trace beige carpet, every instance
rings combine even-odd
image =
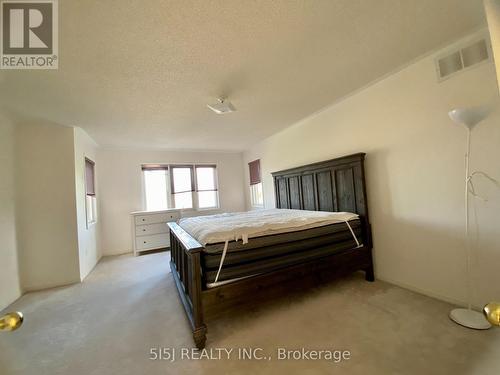
[[[446,317],[451,305],[382,282],[368,283],[358,274],[297,296],[285,297],[280,301],[208,323],[209,334],[207,348],[234,348],[230,360],[188,360],[179,358],[181,347],[192,347],[191,333],[169,271],[167,253],[137,257],[123,256],[103,259],[83,284],[41,292],[27,294],[8,308],[25,312],[25,323],[20,330],[12,333],[0,333],[0,374],[68,374],[72,375],[115,374],[232,374],[281,373],[323,374],[500,374],[500,329],[478,332],[457,326]],[[351,359],[338,363],[325,360],[277,360],[278,347],[290,349],[350,350]],[[174,362],[149,360],[151,347],[175,348],[178,356]],[[260,348],[270,360],[237,360],[237,348]]]

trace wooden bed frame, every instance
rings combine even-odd
[[[170,230],[171,258],[170,267],[183,305],[192,328],[195,344],[200,349],[205,347],[207,328],[204,320],[205,316],[226,310],[244,301],[255,301],[255,295],[260,297],[267,292],[281,294],[287,291],[292,283],[300,282],[300,288],[312,284],[306,280],[324,281],[324,279],[363,270],[366,274],[366,280],[374,281],[372,254],[371,227],[369,222],[364,169],[364,153],[356,154],[273,173],[275,191],[276,207],[296,209],[328,211],[344,211],[357,213],[362,221],[363,245],[355,249],[344,251],[267,273],[247,278],[212,288],[206,288],[201,265],[201,258],[204,247],[185,231],[177,223],[168,223]]]

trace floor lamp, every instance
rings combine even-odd
[[[456,123],[464,126],[467,130],[467,140],[465,158],[465,223],[466,257],[466,278],[467,298],[468,308],[461,308],[453,309],[450,313],[450,318],[455,322],[461,325],[469,328],[482,330],[489,329],[491,325],[482,313],[472,310],[471,301],[472,288],[471,283],[471,248],[469,236],[469,197],[471,181],[470,164],[471,132],[476,125],[487,117],[488,111],[484,108],[467,108],[463,109],[455,109],[449,112],[449,117]]]
[[[17,329],[22,325],[23,321],[23,314],[20,312],[10,312],[0,317],[0,331],[13,331]]]
[[[498,302],[492,302],[485,305],[485,306],[483,310],[485,316],[489,322],[493,325],[500,327],[500,303]]]

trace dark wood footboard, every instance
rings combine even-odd
[[[267,273],[261,274],[209,289],[205,288],[201,266],[201,260],[203,247],[176,223],[169,223],[171,247],[171,260],[170,265],[177,288],[193,332],[193,336],[196,346],[200,349],[205,347],[207,328],[204,319],[205,313],[213,318],[236,306],[253,305],[261,301],[276,299],[290,291],[303,290],[312,285],[317,285],[337,277],[361,270],[365,272],[366,280],[374,281],[371,247],[367,245],[307,261],[293,266],[289,266]]]
[[[200,349],[204,348],[206,339],[206,333],[207,329],[203,319],[202,296],[201,291],[202,287],[200,258],[203,247],[176,223],[168,223],[170,230],[171,258],[170,265],[173,276],[182,302],[193,331],[193,336],[196,346]]]

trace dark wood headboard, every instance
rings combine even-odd
[[[338,212],[343,211],[356,213],[363,218],[368,225],[368,213],[364,167],[365,153],[358,153],[338,158],[272,173],[274,181],[276,208],[283,208]]]

